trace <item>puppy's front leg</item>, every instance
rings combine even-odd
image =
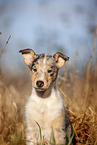
[[[65,121],[64,123],[65,116],[64,118],[65,114],[64,116],[65,113],[63,111],[60,115],[60,117],[59,115],[57,119],[56,117],[52,122],[53,136],[55,140],[55,143],[58,145],[63,144],[64,145],[66,143],[66,139],[65,136],[66,136],[64,131],[63,130]]]
[[[26,127],[26,144],[29,145],[34,145],[34,141],[33,132],[29,127]]]
[[[36,145],[39,140],[39,135],[37,130],[34,129],[36,128],[30,128],[28,125],[26,128],[26,144],[29,145]]]

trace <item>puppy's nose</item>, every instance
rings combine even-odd
[[[44,86],[44,82],[40,80],[41,81],[37,81],[36,83],[37,87],[41,88],[42,87]]]

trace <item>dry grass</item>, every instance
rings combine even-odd
[[[87,103],[83,102],[84,98],[83,100],[82,94],[78,94],[83,90],[83,86],[84,82],[82,79],[78,80],[78,77],[72,87],[70,84],[72,85],[72,83],[71,79],[64,81],[59,80],[59,84],[58,85],[60,88],[61,93],[64,93],[63,98],[64,96],[64,101],[67,107],[68,116],[69,116],[74,129],[75,135],[77,142],[77,144],[96,145],[97,143],[97,117],[95,112],[97,111],[97,105],[96,107],[97,102],[96,98],[97,94],[97,88],[96,90],[97,83],[97,79],[96,77],[94,83],[90,81],[91,87],[88,98]],[[26,80],[26,85],[25,84],[25,80],[21,79],[20,78],[18,83],[18,80],[13,80],[11,83],[6,86],[4,80],[0,81],[0,144],[3,145],[25,145],[25,138],[24,123],[23,119],[25,102],[26,102],[29,95],[29,90],[31,89],[26,89],[27,85],[30,87],[29,80]],[[65,89],[61,87],[65,85]],[[22,89],[21,86],[26,86]],[[66,94],[62,91],[63,89],[66,93]],[[91,91],[94,89],[93,93]],[[74,92],[72,91],[76,91],[76,93]],[[67,91],[64,90],[66,89]],[[72,98],[71,96],[72,93]]]
[[[21,109],[14,101],[12,97],[15,95],[17,96],[17,94],[13,94],[10,89],[9,87],[5,86],[3,82],[1,80],[0,83],[0,145],[25,145],[25,138],[24,129],[23,114],[20,109]]]
[[[90,60],[88,65],[88,69],[86,69],[86,75],[88,72],[88,82],[87,79],[87,74],[86,77],[80,77],[73,72],[73,70],[71,71],[64,71],[64,75],[63,76],[59,76],[58,87],[64,99],[64,101],[66,105],[66,109],[69,117],[73,126],[74,131],[76,140],[78,145],[84,145],[82,144],[89,145],[96,145],[97,143],[97,113],[96,115],[97,109],[97,61],[93,69],[91,71],[90,68],[90,64],[91,64]],[[26,77],[22,76],[12,79],[11,76],[7,76],[7,81],[6,81],[1,74],[0,79],[0,145],[25,145],[25,139],[24,118],[23,120],[24,112],[24,106],[30,93],[31,83],[30,85],[29,80],[26,80]],[[12,80],[9,84],[8,79],[10,80],[11,79]],[[90,58],[93,57],[93,53]],[[93,44],[93,48],[94,50],[94,46]],[[87,85],[88,87],[85,86]]]
[[[61,93],[64,97],[64,101],[67,107],[66,109],[69,117],[73,126],[74,132],[75,132],[75,136],[78,145],[84,145],[82,144],[89,145],[96,145],[97,143],[97,113],[96,115],[97,109],[97,76],[94,75],[94,73],[97,74],[97,71],[92,74],[91,72],[91,75],[89,83],[89,88],[88,92],[87,101],[86,99],[83,95],[84,95],[84,91],[85,79],[77,76],[72,76],[74,77],[73,79],[71,78],[65,82],[61,83],[59,81],[59,89]],[[64,87],[65,85],[65,89]],[[86,101],[84,101],[85,99]]]

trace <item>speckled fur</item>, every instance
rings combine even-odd
[[[25,107],[25,114],[26,134],[26,143],[27,145],[31,145],[40,144],[40,138],[39,125],[41,127],[42,139],[46,140],[48,143],[49,144],[54,144],[54,141],[56,144],[63,145],[61,144],[65,145],[69,143],[72,133],[72,127],[65,111],[63,100],[59,92],[56,87],[56,80],[59,68],[60,67],[63,65],[63,60],[64,56],[62,54],[58,53],[57,53],[53,56],[52,56],[44,54],[38,55],[34,54],[31,59],[32,59],[32,63],[30,60],[28,63],[27,62],[27,60],[25,60],[26,64],[30,67],[30,71],[32,82],[32,91],[31,95],[28,100]],[[36,82],[39,80],[44,81],[44,84],[42,88],[37,88]],[[56,61],[55,58],[56,57],[62,59],[62,62],[57,65],[57,64],[59,60]],[[22,51],[22,55],[24,54],[26,54],[26,50]],[[30,51],[32,50],[27,50],[27,54],[30,54]],[[27,59],[26,56],[27,55],[24,55],[24,59]],[[30,64],[29,65],[27,64],[30,62]],[[57,57],[57,55],[61,55],[59,56]],[[37,125],[38,122],[39,126]],[[32,52],[31,56],[33,54]],[[65,58],[64,61],[65,63]]]

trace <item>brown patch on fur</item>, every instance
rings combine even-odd
[[[37,70],[39,69],[39,64],[37,64],[35,65]]]
[[[51,67],[52,66],[48,65],[46,67],[47,70],[51,69]]]
[[[34,87],[36,78],[38,78],[39,74],[37,73],[35,74],[34,75],[30,69],[30,73],[33,84],[33,88]]]
[[[47,65],[46,70],[47,68],[46,78],[48,83],[50,84],[55,77],[56,75],[56,71],[53,71],[55,70],[51,67],[53,66]],[[52,72],[47,72],[50,71]]]
[[[44,77],[45,82],[44,80],[46,86],[50,85],[53,79],[54,78],[47,73],[45,73],[45,79]]]
[[[62,54],[63,53],[58,52],[53,56],[55,57],[55,61],[58,62],[58,58],[60,57],[66,61],[70,60],[69,59],[69,57]]]

